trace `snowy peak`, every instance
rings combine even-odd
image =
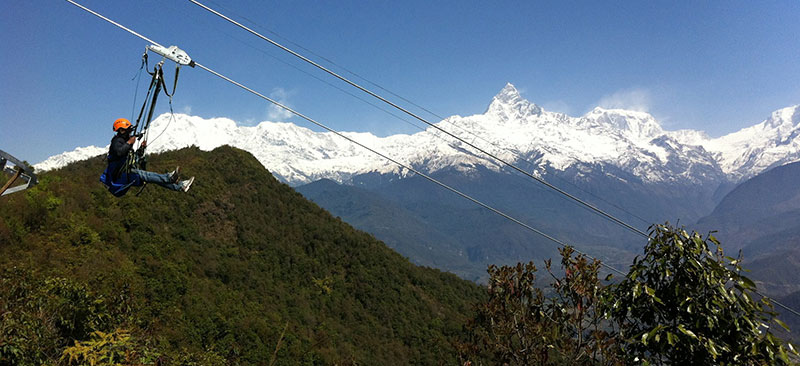
[[[648,113],[621,109],[608,109],[597,107],[584,116],[584,122],[598,126],[605,126],[613,130],[617,130],[632,137],[642,139],[652,139],[664,134],[665,132],[653,116]]]
[[[690,130],[664,131],[654,117],[647,113],[620,109],[596,108],[581,117],[571,117],[561,113],[548,112],[523,98],[513,84],[507,84],[493,99],[485,113],[465,117],[453,116],[439,122],[439,126],[506,160],[523,164],[539,172],[596,169],[599,173],[627,180],[633,177],[646,183],[695,184],[713,184],[728,180],[739,181],[774,166],[800,160],[800,108],[796,106],[778,110],[761,123],[718,139],[710,139],[702,132]],[[152,122],[149,152],[160,152],[194,145],[204,150],[210,150],[222,145],[230,145],[250,152],[280,179],[292,185],[298,185],[325,178],[347,183],[360,174],[376,172],[404,177],[409,172],[331,133],[316,132],[290,123],[262,122],[255,126],[242,126],[227,118],[204,118],[179,114],[164,114]],[[455,142],[432,129],[413,134],[378,137],[368,133],[344,132],[350,137],[405,164],[428,173],[450,168],[467,174],[479,165],[497,172],[502,166],[463,143]],[[81,148],[52,157],[35,166],[40,170],[46,170],[105,153],[107,146]]]
[[[493,98],[493,103],[514,104],[525,101],[521,96],[521,95],[514,85],[508,82],[505,87]]]
[[[778,130],[785,130],[797,128],[800,123],[800,105],[797,105],[788,107],[775,111],[771,114],[770,118],[763,122],[766,126]]]
[[[505,87],[494,97],[485,114],[490,114],[497,117],[499,122],[503,122],[516,119],[523,119],[530,115],[539,115],[543,112],[540,107],[522,98],[519,92],[511,83],[507,83]]]
[[[174,114],[174,120],[170,114],[164,114],[152,121],[149,144],[149,151],[156,152],[177,149],[193,145],[205,150],[211,150],[222,145],[229,144],[240,136],[238,132],[239,128],[234,120],[223,118],[214,118],[208,119],[180,114]]]
[[[79,147],[74,150],[55,155],[48,158],[43,161],[33,165],[34,168],[37,172],[42,171],[46,171],[59,168],[73,162],[83,160],[100,155],[108,153],[108,144],[104,147],[99,147],[91,145],[86,147]]]
[[[767,169],[800,160],[800,104],[775,111],[765,120],[758,124],[724,136],[704,142],[703,146],[708,150],[716,154],[722,169],[736,180],[745,179],[754,176]]]
[[[792,106],[775,111],[765,120],[760,123],[722,137],[726,141],[749,142],[751,145],[771,141],[787,142],[793,138],[800,122],[800,106]]]
[[[646,182],[667,182],[677,184],[701,183],[725,179],[712,155],[704,151],[685,147],[665,133],[654,117],[647,113],[617,109],[596,108],[582,117],[575,118],[560,113],[548,112],[522,98],[514,86],[509,83],[493,100],[485,114],[448,119],[457,126],[464,126],[492,143],[487,143],[485,149],[501,156],[506,160],[514,161],[525,155],[534,159],[527,162],[536,166],[537,171],[555,170],[564,171],[576,166],[613,166]],[[688,167],[698,167],[687,174]],[[515,151],[519,154],[512,154],[508,152]]]
[[[251,153],[267,168],[280,179],[291,184],[300,184],[326,178],[342,181],[364,168],[380,166],[372,156],[362,157],[364,154],[348,142],[330,133],[320,133],[289,123],[263,121],[255,126],[239,126],[232,120],[225,118],[204,119],[200,117],[176,114],[173,121],[167,113],[154,120],[151,134],[165,130],[163,137],[151,141],[149,151],[160,152],[194,145],[203,150],[211,150],[219,146],[228,145],[243,149]],[[372,135],[361,133],[358,138],[369,140]]]

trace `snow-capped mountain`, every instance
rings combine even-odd
[[[777,111],[767,120],[757,125],[717,139],[708,138],[703,132],[688,130],[666,132],[650,114],[626,110],[597,108],[580,117],[547,111],[521,97],[513,85],[508,84],[493,99],[485,113],[466,117],[452,116],[438,123],[440,127],[507,161],[514,162],[523,157],[537,173],[575,168],[581,171],[596,166],[611,166],[646,183],[687,184],[721,182],[727,179],[738,180],[752,176],[768,168],[800,159],[800,109],[796,106]],[[321,133],[289,123],[263,122],[254,127],[241,126],[226,118],[205,119],[176,113],[174,120],[166,113],[154,120],[151,130],[150,152],[156,152],[195,145],[206,151],[225,144],[249,151],[277,176],[293,186],[325,178],[346,183],[359,174],[373,172],[403,175],[408,173],[389,162],[331,133]],[[454,140],[437,129],[429,128],[416,134],[378,137],[368,133],[344,133],[349,137],[428,174],[450,167],[465,172],[479,164],[497,172],[502,166],[465,144]],[[102,154],[108,149],[91,146],[54,156],[36,165],[39,170],[53,169],[74,161]]]
[[[605,109],[598,107],[581,117],[576,118],[559,113],[549,112],[523,99],[512,85],[508,84],[493,100],[486,113],[467,117],[452,117],[445,121],[458,126],[479,136],[489,137],[477,144],[511,161],[517,160],[507,150],[517,151],[542,170],[553,169],[562,171],[575,166],[608,165],[617,167],[646,182],[657,183],[698,183],[722,178],[722,174],[713,156],[697,146],[681,144],[675,137],[664,131],[653,117],[647,113],[617,109]],[[485,141],[490,139],[494,144]]]
[[[735,180],[741,180],[752,177],[771,168],[800,160],[800,104],[774,111],[769,118],[755,125],[721,137],[703,142],[704,147],[709,151],[713,152],[723,170]]]
[[[62,167],[72,162],[83,160],[99,155],[104,154],[108,152],[108,146],[103,147],[99,147],[92,145],[85,147],[79,147],[72,151],[65,152],[57,155],[52,156],[41,162],[33,165],[36,171],[46,171]]]

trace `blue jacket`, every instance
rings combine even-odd
[[[129,137],[127,134],[123,135],[117,134],[112,138],[107,159],[107,167],[100,177],[100,181],[105,184],[110,192],[115,196],[120,197],[126,194],[130,187],[135,186],[141,186],[143,183],[139,175],[131,172],[125,169],[125,163],[132,147],[127,141]]]

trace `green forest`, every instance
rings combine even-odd
[[[416,267],[370,235],[356,231],[278,181],[249,153],[225,146],[208,153],[192,148],[151,156],[149,170],[165,172],[180,164],[182,171],[197,178],[189,193],[175,192],[149,185],[137,196],[137,188],[118,200],[97,180],[106,163],[101,156],[40,175],[40,183],[32,189],[1,198],[0,213],[0,364],[36,365],[70,361],[66,349],[80,355],[74,341],[80,341],[86,355],[101,347],[108,357],[132,357],[145,364],[404,364],[453,364],[457,357],[453,344],[475,301],[486,296],[479,286],[434,269]]]
[[[778,336],[776,330],[786,328],[768,298],[761,298],[738,258],[726,256],[717,238],[664,224],[652,226],[642,253],[621,276],[604,275],[601,263],[566,247],[560,249],[560,263],[520,263],[514,266],[489,266],[486,287],[434,269],[415,266],[372,236],[356,230],[276,180],[251,154],[231,147],[221,147],[209,152],[189,148],[151,156],[149,170],[165,172],[180,164],[185,175],[198,178],[188,193],[169,191],[156,186],[134,189],[121,199],[113,197],[97,179],[106,162],[101,156],[43,174],[35,188],[0,198],[0,365],[522,365],[796,365],[798,350]]]

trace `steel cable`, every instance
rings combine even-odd
[[[195,0],[188,0],[191,2],[233,24],[270,43],[350,85],[372,96],[420,121],[488,156],[520,173],[525,175],[541,183],[576,202],[590,209],[596,213],[624,227],[633,232],[643,236],[649,238],[648,234],[583,200],[567,192],[499,157],[434,124],[414,113],[346,78],[308,58],[247,27],[219,12]]]
[[[373,153],[436,184],[476,204],[517,224],[526,229],[562,246],[570,245],[537,229],[495,208],[460,191],[442,182],[365,145],[327,126],[256,91],[197,62],[196,67],[200,68],[267,101],[289,112]],[[160,46],[161,45],[140,34],[71,0],[64,0],[150,43]],[[753,292],[760,295],[800,318],[799,312],[757,291]],[[623,276],[627,274],[599,260],[602,266]],[[583,255],[591,259],[598,260],[592,256],[575,248],[575,252]],[[423,119],[420,120],[425,123],[431,124]],[[646,237],[651,238],[647,234],[643,233]],[[420,118],[412,114],[416,119]]]

